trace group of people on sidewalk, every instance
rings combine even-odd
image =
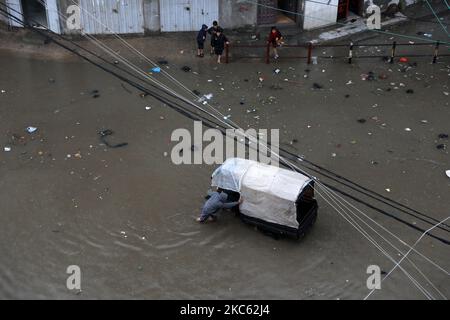
[[[217,21],[214,21],[212,27],[209,29],[207,25],[203,24],[201,29],[198,33],[197,38],[198,49],[197,56],[203,59],[204,55],[204,49],[206,40],[208,34],[211,35],[211,55],[215,54],[217,57],[217,63],[221,64],[221,59],[224,52],[226,46],[230,43],[227,37],[225,36],[223,28],[220,27]],[[272,49],[275,60],[279,58],[277,48],[282,45],[283,36],[279,30],[275,26],[271,28],[271,31],[268,38],[268,43]]]
[[[208,29],[208,26],[204,24],[199,32],[197,36],[198,51],[197,56],[203,58],[204,56],[204,45],[206,41],[208,33],[211,37],[211,55],[215,54],[217,57],[217,63],[221,64],[221,60],[224,50],[225,50],[225,46],[229,44],[229,39],[225,36],[223,28],[220,27],[217,21],[214,21],[212,27]]]

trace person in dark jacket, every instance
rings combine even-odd
[[[279,57],[277,49],[281,44],[283,39],[283,37],[280,31],[279,31],[275,26],[271,28],[271,31],[268,38],[268,43],[271,47],[273,51],[275,60],[276,59],[280,58]]]
[[[223,34],[223,29],[219,28],[216,32],[214,39],[214,49],[215,53],[217,56],[217,63],[221,64],[221,58],[226,45],[229,45],[229,41],[227,37]]]
[[[204,57],[204,44],[206,40],[208,30],[208,26],[204,24],[203,23],[201,30],[199,31],[197,36],[198,52],[197,56],[200,57]]]
[[[211,36],[211,55],[213,55],[215,51],[214,48],[215,47],[214,42],[216,40],[214,40],[217,30],[220,28],[218,23],[217,21],[213,21],[213,25],[212,27],[208,29],[208,32]]]
[[[204,205],[201,212],[201,216],[197,220],[198,222],[203,223],[207,221],[215,221],[217,213],[222,209],[231,209],[239,205],[244,201],[242,197],[236,202],[228,202],[228,194],[220,190],[211,193],[209,198]]]

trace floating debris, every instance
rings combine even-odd
[[[313,89],[323,89],[323,86],[317,83],[313,83]]]
[[[107,147],[112,148],[119,148],[123,147],[128,146],[128,143],[121,143],[114,145],[110,144],[107,140],[106,142],[106,137],[111,136],[115,133],[111,130],[107,129],[99,132],[100,138],[100,139]]]
[[[187,66],[184,66],[180,69],[185,72],[190,72],[192,69],[191,68]]]
[[[38,129],[38,128],[30,126],[31,127],[27,127],[26,130],[29,134],[31,134],[35,133]]]

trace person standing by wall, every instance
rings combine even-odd
[[[208,30],[208,26],[207,26],[204,24],[203,24],[201,29],[198,33],[197,37],[198,51],[197,56],[203,58],[204,56],[204,44],[206,40]]]
[[[211,55],[213,55],[215,51],[215,45],[214,40],[215,42],[215,36],[218,29],[220,28],[217,21],[215,21],[214,20],[213,25],[209,30],[208,28],[208,32],[211,36]]]
[[[274,54],[274,58],[277,59],[279,58],[278,52],[277,48],[281,45],[283,38],[283,37],[280,31],[274,26],[271,29],[271,31],[268,38],[268,44],[271,47]]]
[[[223,29],[219,27],[216,32],[216,34],[214,38],[214,47],[215,53],[217,57],[217,63],[221,64],[221,58],[223,54],[226,45],[229,45],[229,41],[227,37],[223,34]]]

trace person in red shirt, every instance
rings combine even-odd
[[[269,35],[268,42],[272,49],[274,54],[274,58],[276,59],[280,58],[279,57],[277,49],[281,44],[283,37],[280,31],[279,31],[275,26],[271,28],[271,31]]]

